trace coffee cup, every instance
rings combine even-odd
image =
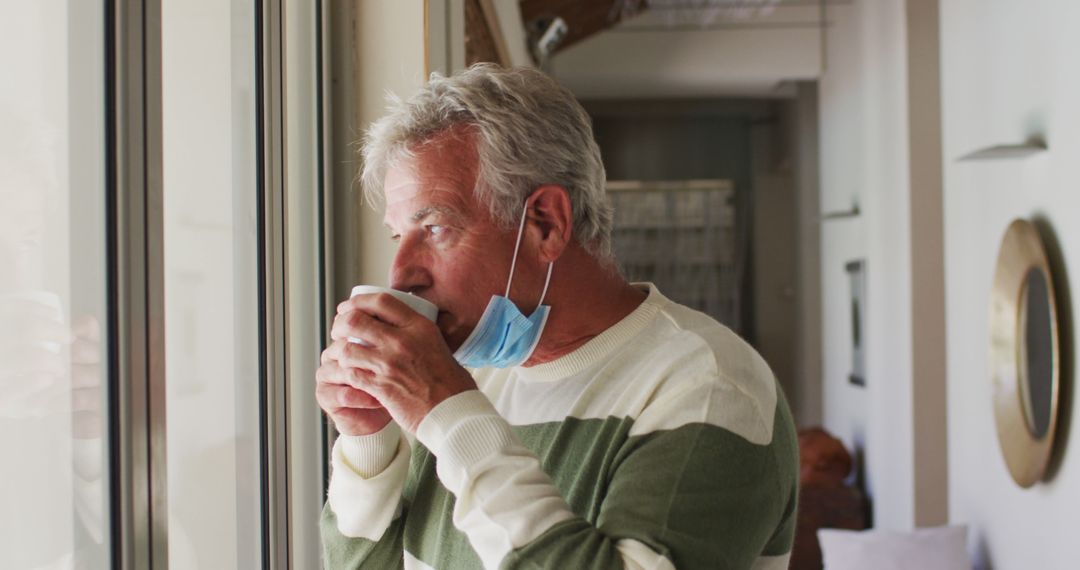
[[[426,318],[434,322],[438,314],[438,307],[429,301],[422,298],[406,292],[384,287],[365,285],[358,285],[353,288],[351,292],[351,296],[362,294],[387,293],[393,296],[407,305],[412,309]],[[357,343],[366,346],[370,345],[363,340],[355,337],[348,337],[349,342]]]

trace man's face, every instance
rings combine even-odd
[[[477,176],[477,158],[472,141],[466,137],[444,134],[422,146],[413,159],[404,159],[388,170],[385,180],[386,211],[384,221],[398,247],[390,272],[390,283],[392,288],[411,292],[436,304],[440,310],[437,323],[451,350],[460,346],[478,322],[492,295],[500,295],[504,292],[513,252],[513,234],[496,226],[486,209],[476,201],[473,191]]]

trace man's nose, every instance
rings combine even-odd
[[[418,292],[432,285],[431,274],[426,265],[422,253],[409,240],[403,239],[400,243],[390,268],[389,280],[391,288],[403,291]]]

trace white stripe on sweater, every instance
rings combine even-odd
[[[619,339],[621,347],[601,350],[589,346],[595,341],[606,346],[610,339],[598,337],[557,362],[573,361],[560,367],[549,367],[549,363],[530,368],[483,369],[473,372],[479,386],[509,423],[516,426],[561,422],[567,418],[588,419],[623,417],[635,420],[630,435],[640,435],[699,422],[724,428],[758,445],[770,444],[778,393],[775,377],[765,361],[735,333],[704,315],[668,301],[653,289],[648,300],[630,315],[600,335]],[[639,312],[649,317],[642,319],[634,317]],[[578,370],[566,377],[565,370]]]
[[[337,518],[338,529],[345,536],[378,541],[393,520],[401,514],[401,496],[410,462],[410,448],[406,439],[399,436],[396,454],[392,458],[388,466],[376,475],[367,479],[356,472],[356,465],[350,465],[343,455],[342,436],[337,440],[332,451],[332,475],[328,491],[328,501]]]

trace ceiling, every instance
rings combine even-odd
[[[833,19],[850,11],[851,0],[748,0],[520,0],[522,19],[526,24],[558,16],[567,22],[568,35],[544,67],[582,98],[659,98],[736,96],[777,97],[791,96],[791,81],[817,79],[823,68],[823,32]]]

